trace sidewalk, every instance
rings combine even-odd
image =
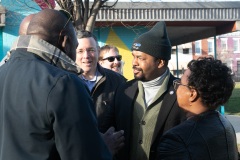
[[[230,121],[233,126],[235,130],[237,139],[237,143],[240,144],[240,116],[230,115],[226,115],[227,119]]]

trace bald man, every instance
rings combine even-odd
[[[19,35],[26,35],[27,31],[27,29],[31,20],[34,16],[36,14],[31,14],[27,16],[22,20],[22,22],[20,24],[19,31]]]
[[[92,100],[87,89],[80,78],[76,76],[82,72],[75,62],[76,48],[78,44],[73,26],[70,20],[63,12],[49,9],[45,9],[34,15],[27,29],[27,35],[21,35],[18,37],[16,47],[11,50],[11,58],[0,69],[0,153],[0,159],[7,160],[84,160],[106,160],[111,159],[111,155],[107,147],[103,141],[98,131]]]

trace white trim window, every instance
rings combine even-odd
[[[201,49],[202,51],[201,44],[201,40],[197,40],[199,41],[195,41],[195,54],[200,55],[201,55]]]
[[[208,42],[208,54],[214,54],[214,39],[209,39],[207,40]]]
[[[237,60],[237,67],[236,76],[240,77],[240,60]]]
[[[233,52],[236,53],[240,53],[240,38],[233,38]]]
[[[227,44],[227,38],[221,38],[221,50],[223,51],[227,51],[228,47]]]

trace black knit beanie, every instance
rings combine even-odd
[[[171,58],[171,44],[168,38],[165,22],[161,21],[160,21],[150,30],[147,32],[141,35],[134,41],[132,46],[132,50],[140,51],[150,55],[157,58],[165,60],[170,60]]]

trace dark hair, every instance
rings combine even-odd
[[[225,104],[227,102],[231,95],[234,88],[235,84],[231,76],[231,69],[229,68],[219,60],[214,60],[214,58],[212,57],[201,57],[196,60],[193,60],[188,63],[188,68],[190,69],[191,73],[189,77],[188,78],[188,85],[191,86],[196,89],[198,93],[202,100],[203,104],[211,109],[215,109],[221,105]]]
[[[95,35],[91,32],[84,30],[80,31],[77,31],[77,38],[79,39],[83,38],[87,38],[91,37],[94,38],[94,39],[96,42],[98,46],[98,41]]]

